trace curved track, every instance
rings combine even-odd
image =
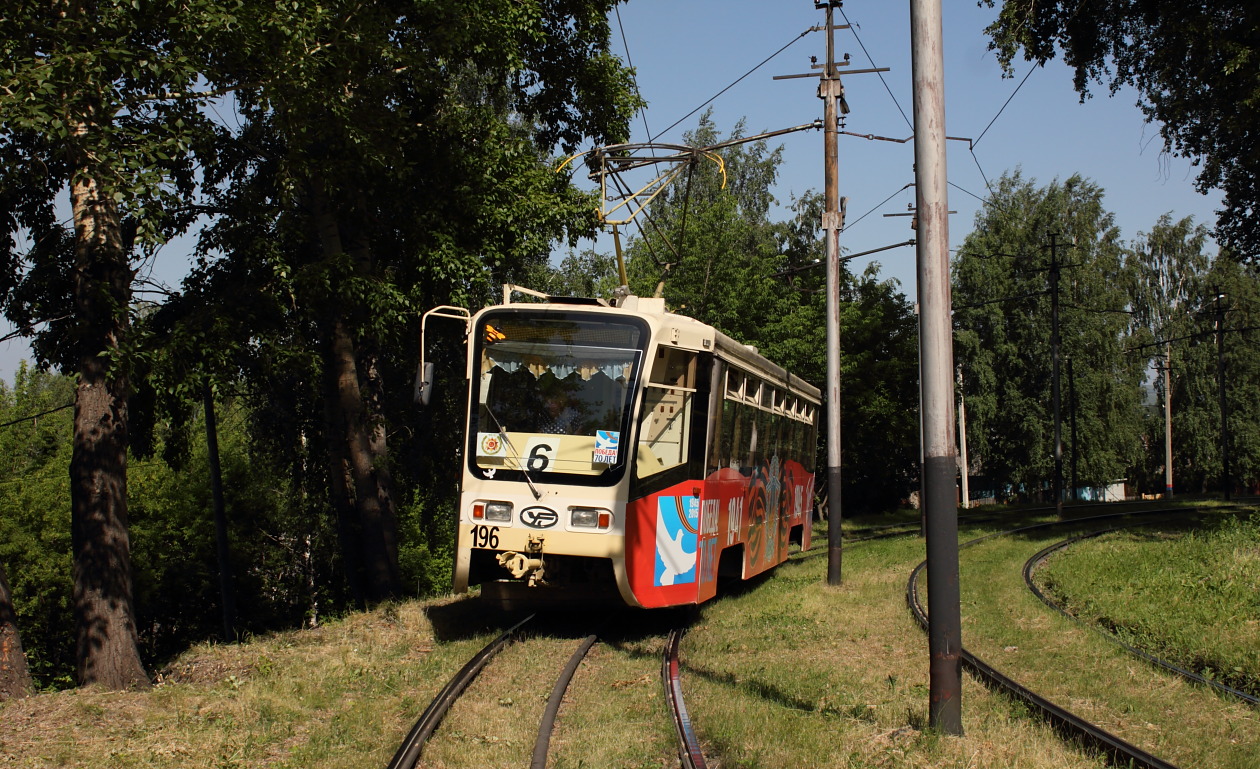
[[[662,679],[668,704],[679,741],[679,755],[684,769],[705,769],[706,765],[699,741],[695,733],[682,696],[679,671],[678,648],[683,632],[682,627],[672,631],[666,644],[662,664]]]
[[[505,631],[474,655],[437,694],[407,735],[388,765],[388,769],[412,769],[418,765],[425,745],[452,706],[494,656],[507,646],[535,616],[531,615]],[[662,653],[662,681],[667,705],[679,739],[679,755],[684,769],[705,769],[704,757],[685,707],[680,686],[678,648],[684,628],[676,628],[670,632]],[[530,769],[545,769],[552,734],[561,703],[578,667],[599,638],[597,634],[590,634],[583,639],[556,680],[541,718],[531,757]]]
[[[471,658],[439,692],[417,721],[404,740],[388,765],[388,769],[410,769],[416,766],[426,742],[454,703],[490,660],[508,644],[520,629],[534,619],[534,615],[530,615],[505,631]]]
[[[1124,642],[1116,636],[1083,622],[1043,592],[1034,582],[1033,573],[1052,554],[1077,542],[1133,527],[1152,524],[1140,523],[1128,526],[1107,528],[1070,538],[1045,548],[1028,559],[1024,566],[1023,573],[1025,582],[1032,593],[1048,606],[1077,624],[1091,628],[1103,637],[1136,656],[1160,668],[1193,682],[1208,686],[1224,695],[1242,700],[1252,705],[1260,705],[1260,697],[1238,690],[1185,669]]]
[[[1054,703],[1002,673],[985,661],[963,648],[961,654],[965,666],[989,684],[1006,691],[1038,711],[1052,723],[1071,736],[1102,751],[1116,764],[1153,769],[1177,769],[1175,765],[1148,753],[1091,722]],[[1122,518],[1137,515],[1151,515],[1184,512],[1185,508],[1163,509],[1104,515],[1038,524],[990,534],[962,543],[959,548],[965,548],[995,537],[1057,526],[1076,525],[1086,521]],[[912,571],[907,587],[907,602],[916,619],[925,631],[928,626],[928,617],[919,600],[918,591],[919,574],[927,567],[925,560]]]

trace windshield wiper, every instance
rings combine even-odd
[[[498,430],[498,434],[507,446],[521,471],[536,501],[541,499],[541,493],[536,486],[530,475],[526,465],[522,461],[520,454],[515,448],[507,434],[505,429],[502,424],[486,402],[485,408]]]

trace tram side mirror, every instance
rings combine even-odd
[[[434,362],[425,362],[422,367],[418,367],[414,393],[414,401],[423,407],[427,407],[430,402],[432,393],[434,376]]]

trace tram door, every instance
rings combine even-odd
[[[645,385],[641,410],[627,530],[627,554],[632,590],[646,607],[696,602],[705,599],[699,596],[705,579],[713,580],[717,520],[709,521],[702,515],[703,467],[709,396],[709,373],[713,364],[713,356],[665,346],[659,347]]]

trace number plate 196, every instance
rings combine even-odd
[[[499,527],[493,527],[482,525],[473,526],[472,533],[472,546],[475,548],[482,548],[497,549],[499,545]]]

